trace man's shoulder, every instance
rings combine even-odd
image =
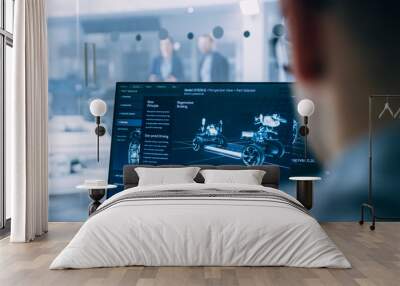
[[[366,190],[368,187],[369,165],[369,143],[368,138],[364,138],[346,151],[332,164],[328,168],[330,174],[329,178],[323,186],[329,189],[333,189],[337,191],[339,189],[344,191],[349,190],[362,189]],[[381,182],[378,184],[374,184],[374,188],[379,189],[388,189],[389,185],[393,185],[394,180],[400,172],[400,148],[397,147],[400,140],[400,129],[391,128],[378,133],[373,140],[372,158],[373,164],[372,172],[375,182]]]
[[[223,56],[220,52],[216,51],[213,51],[212,54],[214,57],[222,58]]]
[[[174,54],[172,57],[172,61],[175,62],[181,63],[181,59],[178,55]]]
[[[153,63],[157,63],[157,64],[161,62],[162,58],[160,55],[157,56],[153,58]]]
[[[214,59],[217,60],[222,61],[226,61],[226,57],[224,56],[220,53],[216,51],[214,51],[213,54]]]

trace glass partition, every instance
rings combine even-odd
[[[6,14],[5,21],[5,30],[10,33],[13,33],[14,27],[14,6],[15,0],[5,0],[5,16]]]
[[[86,192],[79,191],[74,187],[87,179],[107,179],[113,104],[116,82],[121,81],[252,81],[293,81],[289,67],[290,46],[277,1],[187,0],[161,1],[97,0],[95,6],[91,0],[48,0],[49,94],[49,179],[50,207],[49,216],[51,221],[86,220],[89,200]],[[107,131],[100,141],[100,164],[96,160],[95,120],[89,112],[89,103],[94,97],[107,101],[108,111],[102,120]],[[255,2],[258,8],[254,11],[247,9],[247,2]]]

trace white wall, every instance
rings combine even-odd
[[[263,10],[263,6],[261,6],[260,14],[253,16],[244,16],[242,24],[242,31],[248,30],[251,34],[249,38],[243,38],[242,43],[243,43],[242,64],[242,72],[243,74],[242,81],[265,81],[265,71],[267,66],[264,64],[266,55],[265,44],[265,23]]]

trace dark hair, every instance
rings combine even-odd
[[[400,0],[304,0],[304,3],[309,4],[311,8],[316,9],[320,12],[333,14],[343,26],[343,30],[346,30],[352,38],[352,41],[357,42],[364,48],[369,48],[371,52],[375,49],[375,52],[384,50],[391,53],[399,51],[400,43],[399,28],[400,30]]]
[[[350,32],[352,30],[358,33],[364,32],[369,37],[373,38],[379,36],[395,37],[397,33],[391,34],[389,32],[398,32],[400,25],[400,0],[305,0],[304,3],[306,3],[315,9],[333,13],[347,25]]]
[[[390,85],[397,82],[395,75],[399,72],[400,66],[400,57],[398,54],[400,50],[400,38],[399,34],[400,22],[400,0],[303,0],[304,5],[311,5],[306,8],[315,9],[316,13],[327,15],[328,21],[335,21],[335,24],[341,32],[347,35],[340,40],[346,39],[350,45],[354,47],[354,52],[365,66],[364,73],[368,74],[369,80],[381,83],[387,82]]]

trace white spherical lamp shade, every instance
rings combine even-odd
[[[94,99],[96,100],[91,101],[90,106],[90,111],[93,116],[102,116],[106,113],[107,109],[107,105],[106,104],[103,100],[99,99]]]
[[[298,103],[297,108],[299,114],[304,117],[308,117],[312,115],[314,113],[315,107],[313,101],[312,101],[308,99],[303,99]]]

